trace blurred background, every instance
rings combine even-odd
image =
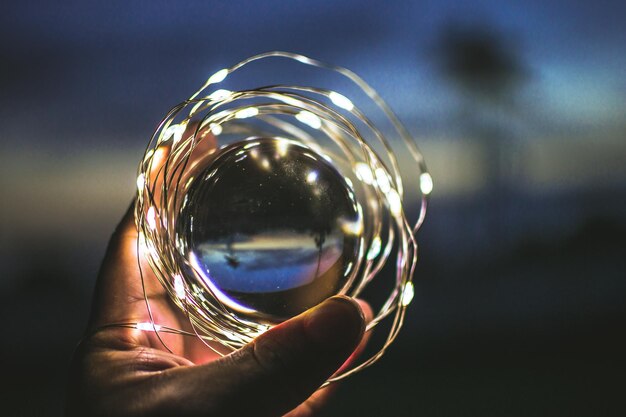
[[[626,3],[619,1],[447,1],[294,1],[167,2],[159,1],[6,2],[0,17],[0,314],[3,326],[0,348],[3,384],[2,416],[48,416],[61,415],[68,362],[86,323],[95,277],[108,237],[133,196],[137,164],[154,128],[170,107],[187,97],[213,72],[256,53],[277,49],[299,52],[353,69],[371,83],[391,105],[422,147],[435,182],[429,214],[419,236],[421,257],[415,278],[416,295],[399,338],[380,362],[345,383],[326,415],[359,416],[578,416],[623,415],[623,366],[626,280]]]

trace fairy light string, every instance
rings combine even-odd
[[[384,321],[389,321],[388,335],[375,354],[328,380],[326,384],[346,377],[370,365],[380,358],[396,337],[403,323],[406,309],[415,294],[412,281],[417,259],[417,246],[415,235],[424,220],[428,196],[434,186],[416,142],[377,92],[352,71],[293,53],[274,51],[253,56],[231,67],[217,71],[188,99],[171,109],[159,124],[146,149],[138,168],[135,216],[139,236],[137,248],[139,255],[147,260],[152,271],[171,299],[185,313],[192,331],[171,328],[154,322],[149,298],[145,292],[144,271],[139,263],[149,323],[119,323],[110,325],[154,332],[167,349],[159,333],[171,333],[198,338],[221,356],[238,349],[273,326],[253,319],[240,312],[246,307],[233,308],[217,286],[212,286],[193,256],[187,256],[187,241],[175,231],[177,218],[191,184],[211,155],[230,143],[262,136],[278,139],[277,152],[282,152],[290,146],[305,146],[331,162],[344,177],[357,204],[362,221],[350,226],[353,233],[359,234],[360,250],[351,270],[350,283],[342,293],[357,298],[388,262],[395,262],[392,290],[365,330],[370,331]],[[377,107],[393,128],[392,136],[386,135],[352,99],[339,92],[318,87],[274,84],[253,89],[234,90],[216,87],[235,73],[241,72],[252,63],[279,58],[340,75],[354,85]],[[420,191],[415,195],[406,195],[406,184],[417,179]],[[405,203],[409,199],[419,202],[417,213],[407,213]],[[411,161],[407,169],[400,170],[399,154]],[[410,224],[409,217],[417,219]]]

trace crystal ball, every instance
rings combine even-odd
[[[190,184],[177,221],[177,235],[185,240],[185,256],[193,268],[197,285],[209,291],[224,305],[240,314],[271,322],[278,322],[298,314],[329,297],[346,291],[356,272],[362,226],[361,212],[349,184],[335,167],[323,157],[301,143],[275,138],[253,138],[223,147]]]

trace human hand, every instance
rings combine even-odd
[[[117,228],[109,244],[97,281],[88,334],[75,353],[72,363],[66,411],[69,416],[113,415],[118,416],[278,416],[287,413],[289,417],[312,416],[327,399],[334,385],[318,390],[321,384],[364,345],[364,323],[372,314],[367,304],[344,297],[333,297],[310,310],[269,330],[249,344],[225,357],[215,354],[196,338],[160,332],[160,336],[173,353],[166,350],[153,332],[121,327],[105,327],[113,323],[151,322],[145,303],[138,262],[142,263],[146,295],[149,299],[154,323],[173,328],[185,328],[186,318],[171,301],[144,259],[138,259],[137,250],[138,235],[131,207]]]

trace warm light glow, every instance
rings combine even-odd
[[[228,90],[224,89],[218,89],[209,95],[208,98],[213,101],[219,101],[223,100],[232,94],[232,92]]]
[[[431,176],[429,173],[425,172],[420,175],[420,188],[421,192],[425,195],[427,195],[431,193],[433,189],[433,181]]]
[[[299,107],[303,106],[303,102],[292,97],[283,95],[279,95],[275,98],[277,98],[284,103],[290,105],[294,107]]]
[[[278,154],[282,157],[286,157],[289,146],[289,141],[287,140],[282,139],[277,141],[277,148]]]
[[[310,65],[314,65],[311,59],[305,56],[301,55],[294,54],[293,59],[294,59],[304,64]]]
[[[259,112],[258,108],[253,107],[249,107],[237,111],[235,114],[235,118],[239,119],[243,119],[253,117],[259,114]]]
[[[414,288],[413,284],[409,280],[405,285],[402,292],[402,297],[401,302],[402,306],[408,306],[411,302],[414,296]]]
[[[357,178],[364,182],[366,184],[370,185],[373,183],[374,179],[372,172],[370,168],[367,164],[360,162],[359,162],[355,164],[355,169]]]
[[[245,149],[249,149],[253,147],[259,146],[261,144],[258,142],[251,142],[247,144],[242,148]]]
[[[376,181],[378,185],[380,190],[384,193],[388,193],[391,187],[390,184],[386,171],[382,168],[380,167],[375,170],[376,177]]]
[[[343,95],[336,92],[330,92],[329,97],[332,102],[339,107],[344,109],[350,111],[354,108],[354,106],[350,99],[349,99]]]
[[[408,133],[374,90],[352,71],[286,52],[276,51],[253,56],[233,66],[217,71],[189,98],[169,112],[150,141],[136,179],[138,242],[133,242],[141,259],[146,259],[171,301],[181,308],[191,324],[177,329],[169,323],[154,325],[152,315],[140,316],[145,322],[117,323],[122,327],[144,331],[156,331],[193,336],[189,329],[216,348],[217,353],[226,354],[245,345],[275,324],[272,312],[265,316],[265,306],[238,297],[239,289],[228,280],[229,268],[273,268],[271,262],[286,262],[281,252],[266,261],[265,248],[307,251],[306,260],[314,242],[318,250],[316,276],[332,268],[343,284],[333,292],[355,296],[361,292],[383,267],[389,270],[391,292],[368,326],[368,330],[385,317],[391,317],[387,339],[382,338],[377,355],[353,366],[348,372],[335,374],[327,383],[343,378],[373,363],[392,342],[404,320],[405,308],[414,296],[412,276],[417,258],[414,235],[424,218],[428,194],[433,190],[432,178],[422,169],[424,162]],[[235,165],[246,158],[245,163],[253,165],[256,174],[281,175],[274,169],[292,162],[286,159],[301,151],[307,167],[298,174],[311,193],[326,198],[348,197],[345,214],[338,212],[318,240],[285,229],[278,218],[279,233],[265,237],[265,225],[259,228],[263,235],[248,238],[226,231],[216,240],[203,243],[195,237],[203,228],[192,214],[189,222],[180,222],[190,204],[198,204],[191,187],[199,174],[205,180],[221,178],[221,171],[214,169],[205,174],[214,159],[189,157],[203,140],[209,140],[213,149],[201,153],[205,155],[233,148]],[[246,83],[253,78],[242,76],[217,86],[234,72],[254,61],[271,57],[282,57],[333,72],[353,82],[352,89],[334,91],[296,83],[280,84],[280,72],[272,71],[270,79],[259,87]],[[321,169],[326,166],[334,167],[339,178],[341,195],[325,186],[326,177]],[[409,201],[422,197],[421,206],[410,205],[411,212],[418,207],[420,212],[405,216],[404,197]],[[351,239],[350,254],[336,246]],[[146,309],[150,312],[152,286],[145,296]],[[266,290],[282,292],[287,289],[282,282]],[[385,114],[387,119],[382,129],[374,124]],[[358,104],[348,98],[360,88]],[[274,143],[266,154],[265,139],[275,139]],[[260,183],[260,193],[279,191],[268,189]],[[375,105],[383,114],[368,114]],[[387,136],[392,126],[399,135]],[[290,79],[297,74],[285,67]],[[265,288],[253,296],[265,297]],[[403,192],[402,183],[413,185]],[[265,213],[257,213],[261,222]],[[263,260],[257,265],[251,258]],[[312,195],[311,204],[319,202]],[[415,226],[408,223],[417,218]]]
[[[218,83],[224,80],[228,74],[228,69],[222,69],[213,74],[208,80],[208,84],[211,84]]]
[[[135,326],[137,330],[144,331],[160,331],[161,327],[160,325],[151,323],[149,322],[140,322],[135,325]]]
[[[145,185],[145,176],[142,172],[137,178],[136,182],[137,188],[139,191],[143,191],[143,189]]]
[[[240,341],[241,339],[241,337],[237,335],[237,334],[233,332],[228,332],[228,331],[224,333],[227,338],[234,341]]]
[[[146,219],[151,230],[155,230],[156,228],[156,212],[154,207],[150,206],[148,210],[146,215]]]
[[[344,273],[344,276],[348,276],[352,270],[353,266],[354,266],[353,262],[349,262]]]
[[[162,138],[163,138],[162,142],[166,142],[167,141],[171,138],[173,138],[173,142],[175,143],[179,142],[182,137],[185,128],[186,127],[179,124],[173,124],[168,127],[164,132]]]
[[[139,254],[142,255],[146,254],[148,251],[147,242],[145,238],[145,234],[144,233],[140,231],[138,234],[138,246]]]
[[[349,235],[353,235],[357,236],[361,234],[363,230],[363,223],[361,219],[360,218],[353,222],[345,221],[341,222],[341,229],[345,234]]]
[[[154,154],[154,149],[151,149],[147,151],[144,158],[144,162],[147,163],[151,158]]]
[[[213,123],[209,125],[211,133],[215,136],[217,136],[221,134],[223,130],[222,126],[219,124]]]
[[[381,249],[381,240],[379,236],[375,236],[373,239],[370,247],[367,254],[367,258],[368,260],[372,260],[376,258],[379,254]]]
[[[174,278],[174,289],[176,294],[178,298],[182,300],[185,299],[186,295],[185,288],[182,278],[180,274],[176,274],[173,278]]]
[[[390,210],[393,216],[397,217],[401,215],[402,211],[402,204],[401,199],[398,193],[395,189],[391,189],[387,194],[387,198]]]
[[[321,127],[322,123],[320,118],[316,115],[308,111],[302,111],[296,115],[296,119],[314,129],[318,129]]]
[[[167,152],[165,148],[163,147],[158,147],[154,153],[152,160],[152,169],[155,170],[160,168],[163,164],[165,160]]]

